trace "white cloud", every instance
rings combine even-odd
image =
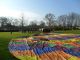
[[[40,18],[40,15],[34,12],[28,11],[15,10],[12,10],[6,7],[2,6],[0,6],[0,16],[13,17],[20,18],[22,13],[24,14],[25,18],[32,19],[33,19],[36,18],[34,19]]]
[[[24,15],[24,21],[26,26],[27,22],[29,25],[29,22],[35,20],[40,21],[41,20],[41,16],[38,14],[34,12],[30,11],[26,11],[22,10],[24,11],[20,10],[12,10],[9,8],[4,6],[0,6],[0,18],[1,16],[10,17],[17,18],[21,18],[22,14]]]

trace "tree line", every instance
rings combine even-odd
[[[71,13],[59,16],[58,15],[57,19],[53,13],[49,13],[44,16],[43,20],[39,21],[39,23],[36,22],[36,20],[31,21],[28,25],[28,23],[25,23],[24,19],[24,15],[23,17],[22,15],[20,19],[8,17],[0,17],[0,31],[12,31],[10,32],[16,31],[20,31],[24,32],[29,31],[27,32],[32,31],[38,31],[43,28],[48,28],[56,30],[68,30],[79,29],[80,27],[80,14],[78,14],[73,12]]]

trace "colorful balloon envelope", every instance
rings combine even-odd
[[[20,38],[12,39],[10,42],[8,47],[11,54],[17,58],[21,60],[80,60],[80,35],[70,34],[59,34],[49,33],[47,34],[41,34],[36,36],[36,35],[31,37],[25,38]]]

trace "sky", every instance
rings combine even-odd
[[[61,16],[59,15],[67,14],[72,12],[79,13],[80,15],[80,0],[0,0],[0,16],[15,17],[19,18],[20,17],[22,16],[20,15],[24,15],[24,17],[26,17],[28,19],[38,19],[39,17],[39,19],[43,17],[48,13],[52,13],[56,16]]]

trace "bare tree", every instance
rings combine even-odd
[[[37,24],[38,23],[37,20],[34,20],[30,22],[29,27],[30,31],[37,31],[39,27]]]
[[[55,18],[54,14],[48,13],[50,14],[46,14],[45,16],[45,20],[48,27],[50,27],[54,26],[54,22]]]
[[[8,18],[4,17],[0,17],[0,21],[1,27],[3,27],[7,24],[8,20]]]
[[[37,26],[37,22],[38,21],[34,20],[29,22],[31,23],[29,25],[31,26],[35,26],[33,27]]]
[[[24,24],[25,26],[24,19],[24,14],[22,13],[20,21],[22,21],[20,23],[22,34],[24,31]]]
[[[62,25],[60,26],[65,27],[62,29],[66,28],[67,26],[68,29],[72,29],[78,27],[76,26],[80,26],[80,22],[79,24],[80,20],[80,15],[76,13],[71,13],[67,15],[62,15],[58,17],[58,21],[59,25]]]
[[[40,24],[39,24],[41,28],[45,27],[45,22],[44,21],[40,21]]]
[[[58,21],[59,26],[62,26],[63,27],[63,31],[64,29],[67,25],[67,15],[62,15],[58,17],[58,19],[59,23]]]
[[[70,13],[68,16],[68,20],[67,18],[68,22],[68,26],[69,25],[72,30],[74,26],[76,28],[78,25],[79,19],[79,15],[76,13]]]
[[[12,25],[17,26],[19,26],[20,22],[19,19],[12,19]]]

